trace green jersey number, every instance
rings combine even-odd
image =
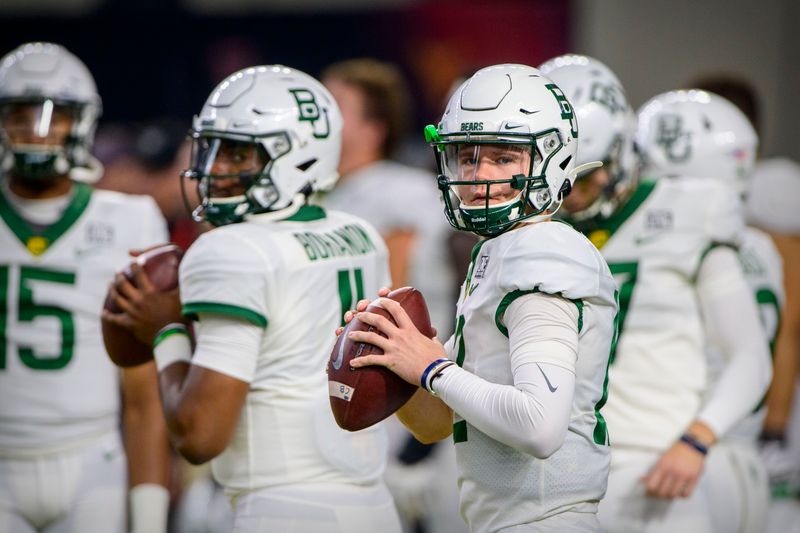
[[[756,295],[761,321],[768,338],[771,352],[774,353],[774,347],[777,334],[779,328],[781,315],[780,304],[776,295],[772,290],[765,288],[757,290]]]
[[[345,326],[344,317],[344,313],[349,310],[354,310],[356,303],[363,298],[364,293],[363,286],[363,278],[362,269],[357,268],[352,270],[338,270],[338,288],[341,305],[341,316],[342,318],[341,325]],[[353,297],[355,293],[355,300]]]
[[[614,277],[618,287],[619,293],[619,301],[618,324],[617,339],[621,339],[624,330],[627,313],[632,297],[635,284],[637,280],[638,270],[638,263],[633,262],[621,263],[609,264],[609,268]],[[613,364],[616,354],[616,344],[610,356],[610,364]]]
[[[18,354],[23,364],[34,370],[58,370],[64,368],[73,357],[75,341],[75,325],[71,312],[60,307],[35,303],[33,293],[35,282],[55,283],[67,285],[75,285],[75,274],[32,267],[24,266],[20,268],[17,305],[17,322],[22,323],[32,323],[36,318],[48,316],[57,318],[61,326],[61,349],[58,357],[39,357],[30,346],[18,346]],[[9,295],[9,276],[10,266],[0,267],[0,370],[5,369],[7,362],[7,348],[8,342],[6,332],[10,308]]]

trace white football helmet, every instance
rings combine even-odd
[[[636,178],[636,161],[633,139],[635,132],[636,117],[627,100],[623,86],[616,75],[604,63],[585,55],[566,54],[549,60],[538,68],[560,86],[573,106],[581,127],[581,137],[577,157],[577,164],[602,161],[608,172],[610,180],[609,187],[592,205],[579,213],[571,213],[572,218],[583,219],[597,215],[608,217],[614,212],[622,192],[629,190]]]
[[[77,181],[94,182],[102,176],[102,166],[90,153],[97,123],[102,107],[93,77],[85,65],[73,54],[57,44],[36,42],[22,45],[0,59],[0,164],[3,172],[12,172],[22,178],[43,179],[66,174]],[[70,131],[62,138],[55,138],[56,122],[58,116],[68,116],[71,121]]]
[[[502,64],[481,69],[459,87],[452,96],[438,126],[426,126],[426,139],[432,146],[437,159],[439,188],[442,192],[447,217],[453,227],[486,236],[500,234],[522,220],[541,213],[559,203],[570,191],[576,173],[575,162],[578,134],[578,125],[571,106],[561,89],[538,70],[526,65]],[[501,180],[480,180],[475,174],[465,175],[463,159],[465,152],[473,151],[470,158],[477,158],[482,145],[506,146],[514,150],[526,152],[525,160],[530,164],[518,173]],[[458,195],[457,186],[486,186],[485,204],[477,206],[467,206]],[[520,192],[513,200],[494,204],[489,203],[489,185],[508,183]]]
[[[313,191],[330,189],[338,178],[337,169],[340,155],[342,120],[340,112],[332,96],[322,84],[303,72],[280,65],[248,67],[231,75],[214,89],[193,124],[193,151],[190,169],[184,172],[183,177],[196,180],[201,203],[193,213],[194,218],[220,225],[241,221],[245,215],[280,211],[278,218],[292,215]],[[256,148],[259,155],[258,166],[233,174],[227,174],[214,170],[216,160],[225,142]],[[239,182],[235,194],[214,195],[220,184],[232,180]]]
[[[661,94],[647,101],[638,112],[638,127],[636,135],[636,142],[643,160],[643,173],[649,177],[678,176],[725,179],[733,183],[739,193],[744,192],[747,179],[753,170],[758,143],[757,134],[746,116],[732,103],[717,94],[699,90],[679,90]]]

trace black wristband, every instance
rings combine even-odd
[[[687,434],[683,434],[680,438],[680,441],[688,445],[693,448],[704,456],[706,456],[708,452],[708,447],[702,443],[697,439],[691,435]]]

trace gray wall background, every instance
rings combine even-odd
[[[652,96],[665,91],[685,87],[690,80],[702,74],[729,73],[742,75],[750,79],[758,89],[762,119],[762,152],[764,156],[784,155],[800,161],[800,0],[603,0],[573,0],[573,40],[575,52],[588,54],[603,61],[617,73],[625,87],[632,105],[637,108]]]

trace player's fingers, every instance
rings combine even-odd
[[[658,468],[657,464],[647,475],[643,477],[641,481],[644,483],[647,494],[652,496],[656,495],[661,482],[663,477],[663,472]]]
[[[353,331],[348,334],[348,338],[355,342],[362,342],[371,344],[385,351],[391,345],[388,339],[375,332],[363,331]]]
[[[381,297],[386,297],[391,291],[392,290],[388,287],[381,287],[378,292],[378,296]]]
[[[384,356],[380,355],[369,355],[353,358],[350,362],[351,368],[359,368],[367,366],[372,366],[374,365],[388,367],[390,364],[390,360]]]
[[[392,299],[386,298],[381,298],[380,302],[381,306],[391,314],[398,327],[402,329],[412,328],[416,329],[413,322],[400,304]]]
[[[135,310],[129,298],[123,295],[117,290],[116,286],[112,284],[109,289],[108,295],[120,311],[122,313],[127,313],[132,314]]]
[[[132,321],[129,316],[125,313],[112,313],[104,309],[102,312],[102,319],[112,324],[128,329],[132,326]]]
[[[348,324],[354,318],[355,314],[353,311],[347,310],[344,315],[344,320],[345,324]]]
[[[337,327],[335,331],[335,336],[338,337],[339,337],[344,330],[344,327]]]
[[[131,270],[134,276],[135,281],[137,286],[141,291],[146,293],[150,292],[154,292],[155,288],[147,274],[144,269],[138,262],[134,261],[131,265]]]
[[[366,299],[362,299],[357,302],[356,307],[356,311],[362,311],[366,310],[366,309],[371,302],[371,300]]]
[[[667,499],[673,499],[681,496],[684,488],[684,481],[680,476],[674,475],[667,475],[663,479],[658,492],[659,497]]]
[[[113,287],[118,294],[130,301],[137,302],[141,296],[140,292],[122,273],[117,273],[115,277]]]
[[[373,326],[388,336],[397,332],[397,327],[386,318],[376,313],[366,312],[360,312],[357,316],[360,321],[369,325]]]

